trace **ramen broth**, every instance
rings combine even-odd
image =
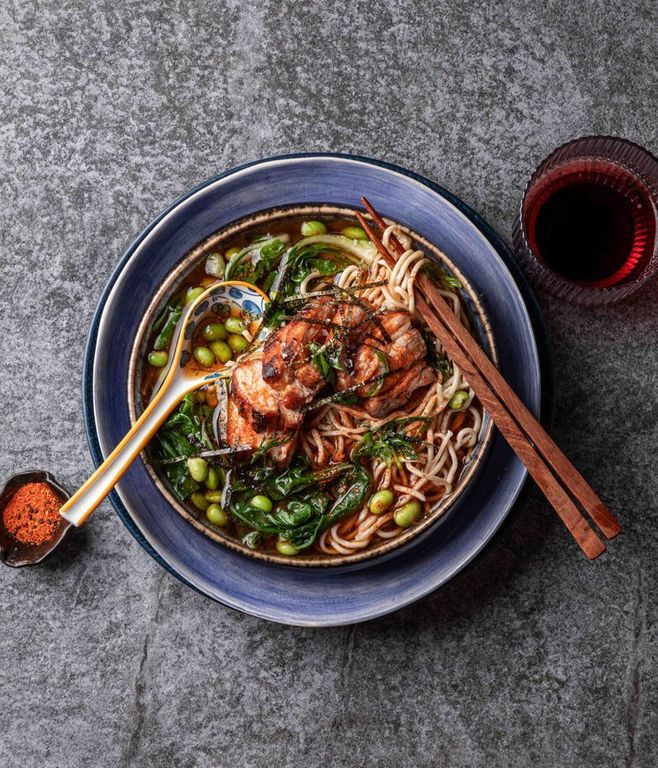
[[[332,401],[337,379],[347,375],[339,362],[330,359],[325,375],[333,383],[318,392],[317,402],[329,388],[326,405],[315,408],[305,404],[292,460],[277,466],[269,459],[287,446],[268,446],[266,439],[252,454],[221,454],[225,416],[217,417],[223,402],[221,384],[212,383],[189,395],[162,429],[148,452],[159,474],[164,475],[175,497],[203,524],[260,552],[289,556],[351,554],[383,543],[422,521],[436,504],[450,493],[476,445],[482,423],[482,409],[459,371],[441,353],[436,342],[415,318],[408,332],[417,341],[420,331],[427,347],[426,358],[414,364],[435,370],[436,383],[417,388],[390,420],[368,416],[354,394],[364,391],[363,385]],[[147,337],[139,391],[143,407],[148,403],[163,370],[161,363],[170,348],[161,335],[189,296],[223,278],[206,273],[208,254],[215,252],[228,264],[253,243],[265,242],[272,253],[305,240],[301,229],[309,217],[290,217],[237,234],[207,251],[176,286]],[[352,295],[355,306],[373,306],[369,334],[377,336],[378,317],[386,317],[387,302],[378,295],[389,276],[372,251],[371,264],[359,264],[352,253],[370,245],[360,237],[344,239],[352,251],[313,250],[309,263],[327,274],[313,277],[313,270],[289,293],[290,306],[305,293],[328,293],[333,284],[341,297]],[[212,363],[199,353],[188,363],[196,374],[226,368],[228,373],[259,351],[253,337],[260,322],[229,308],[197,325],[191,347],[214,350]],[[274,531],[297,520],[295,533],[312,524],[299,522],[313,505],[325,505],[311,544],[300,534],[291,540]],[[314,495],[294,497],[295,505],[279,492],[259,492],[258,477],[265,477],[263,488],[280,488],[292,472],[297,470],[299,484],[315,487]],[[327,235],[359,234],[355,220],[339,217],[315,217],[311,223],[323,224]],[[443,289],[468,324],[458,296],[459,281],[444,279]],[[311,347],[313,362],[326,367],[325,343]],[[414,281],[404,276],[397,294],[393,285],[391,296],[408,296]],[[229,357],[220,360],[215,353],[222,351],[237,334],[244,338],[244,345],[233,342]],[[272,272],[254,281],[267,293],[271,286]],[[353,505],[339,517],[342,488]],[[421,265],[423,253],[409,249],[410,264]],[[230,319],[243,323],[243,333],[229,334]],[[211,341],[203,331],[209,323],[220,325]],[[386,335],[380,338],[385,355],[392,341]],[[280,327],[295,321],[295,314],[286,317]],[[335,337],[345,323],[333,323]],[[380,377],[395,376],[386,366]],[[245,484],[258,492],[250,499]],[[269,245],[272,240],[283,240],[283,245]],[[315,302],[334,300],[328,295]],[[370,389],[377,394],[377,379]],[[233,496],[226,490],[233,482]]]

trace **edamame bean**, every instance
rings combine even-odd
[[[228,517],[225,511],[217,504],[211,504],[206,511],[206,516],[210,523],[219,527],[224,527],[228,522]]]
[[[208,476],[208,465],[206,460],[197,456],[196,458],[189,458],[187,461],[187,466],[190,474],[193,479],[198,482],[201,483],[205,482]]]
[[[215,357],[212,351],[207,347],[196,347],[193,351],[193,357],[201,366],[209,368],[215,363]]]
[[[253,496],[249,503],[252,507],[261,511],[267,513],[271,512],[273,507],[273,503],[267,496],[258,494],[260,495]]]
[[[464,404],[468,399],[469,395],[468,392],[461,390],[457,390],[452,396],[448,404],[448,407],[454,410],[459,410]]]
[[[348,226],[343,229],[341,233],[344,236],[351,239],[360,240],[369,240],[365,232],[361,227],[355,226]]]
[[[394,522],[401,528],[405,528],[409,527],[415,523],[421,512],[421,505],[419,501],[410,501],[403,505],[394,512]]]
[[[286,556],[293,556],[297,554],[298,550],[289,542],[283,539],[279,539],[276,544],[276,548],[279,553]]]
[[[301,229],[301,233],[303,237],[308,237],[326,234],[327,228],[323,222],[314,220],[302,222]]]
[[[199,296],[203,293],[204,289],[201,287],[189,287],[185,294],[184,303],[188,304],[195,300]]]
[[[166,366],[168,362],[168,353],[165,351],[152,351],[148,356],[148,361],[151,366],[159,368]]]
[[[369,508],[371,513],[375,515],[381,514],[387,510],[394,501],[394,494],[388,489],[383,489],[376,492],[371,498],[369,502]]]
[[[207,477],[205,481],[206,486],[210,491],[214,491],[218,489],[219,485],[219,477],[217,471],[213,468],[209,468]]]
[[[238,334],[242,334],[246,327],[246,323],[239,318],[235,317],[229,317],[225,322],[225,326],[226,330],[230,333]]]
[[[214,341],[209,344],[209,347],[216,359],[223,363],[228,362],[232,357],[232,348],[224,341]]]
[[[209,490],[204,494],[206,499],[212,503],[217,503],[221,502],[223,494],[221,490]]]
[[[220,323],[210,323],[205,325],[202,331],[203,338],[207,341],[226,340],[228,333],[226,327]]]
[[[241,249],[237,247],[233,247],[226,251],[225,257],[227,259],[225,260],[229,260],[239,253]]]
[[[218,252],[213,252],[208,255],[205,265],[205,270],[207,274],[220,279],[223,276],[225,268],[225,263],[223,257]]]
[[[241,335],[231,333],[228,338],[228,343],[231,349],[237,354],[241,353],[248,347],[249,343],[246,338]]]
[[[209,508],[210,503],[205,497],[203,493],[199,492],[194,492],[196,493],[191,494],[190,499],[193,505],[200,511],[204,512]]]

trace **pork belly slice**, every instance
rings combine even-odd
[[[420,331],[412,325],[412,316],[407,311],[392,311],[382,314],[380,320],[383,327],[392,342],[385,344],[385,351],[388,362],[389,370],[394,371],[409,367],[418,361],[423,359],[427,353],[426,343]]]
[[[408,312],[393,310],[379,314],[376,321],[370,321],[367,331],[370,335],[366,337],[362,334],[355,349],[345,351],[345,371],[340,373],[338,377],[339,389],[345,389],[362,382],[370,381],[385,371],[392,373],[413,367],[424,358],[427,352],[426,344],[420,331],[412,325],[412,317]],[[355,393],[366,398],[373,385],[357,389]],[[382,392],[390,388],[388,381],[394,378],[391,374],[384,381]]]
[[[309,345],[314,342],[321,346],[328,339],[331,328],[330,323],[336,311],[336,301],[330,297],[311,302],[292,319],[276,330],[266,339],[263,350],[262,377],[269,386],[280,393],[280,402],[285,408],[296,409],[311,401],[326,382],[318,368],[313,362]]]
[[[302,414],[281,405],[280,393],[270,387],[262,378],[262,362],[260,357],[252,357],[239,364],[233,371],[228,403],[227,438],[229,446],[245,446],[254,451],[260,447],[264,441],[289,439],[285,442],[268,453],[274,462],[288,464],[296,448],[297,432],[302,420]]]
[[[381,391],[375,397],[364,399],[364,407],[370,416],[377,419],[382,418],[404,406],[418,390],[427,386],[436,381],[436,374],[434,370],[423,363],[408,369],[394,373],[386,378]]]

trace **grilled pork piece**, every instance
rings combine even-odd
[[[362,385],[355,391],[363,398],[366,411],[374,418],[381,418],[405,405],[418,390],[435,381],[434,371],[423,362],[427,350],[424,340],[408,312],[393,310],[371,314],[366,307],[328,297],[311,302],[293,318],[271,334],[265,342],[262,355],[253,356],[240,363],[233,372],[228,406],[227,435],[229,445],[243,445],[254,451],[266,440],[289,438],[286,442],[270,451],[271,459],[282,464],[287,463],[294,453],[298,430],[303,418],[301,407],[310,402],[327,382],[319,368],[313,361],[313,344],[335,346],[344,370],[338,371],[336,390]],[[371,381],[384,372],[387,377],[376,382]]]
[[[276,462],[282,464],[288,463],[295,449],[298,428],[302,419],[302,414],[284,407],[281,403],[280,393],[272,389],[262,378],[262,361],[260,357],[251,357],[238,365],[233,371],[228,406],[227,431],[227,439],[229,446],[246,446],[255,451],[266,440],[290,438],[285,442],[270,451],[271,458]]]
[[[426,344],[420,331],[412,325],[412,317],[407,311],[391,311],[383,314],[381,318],[381,323],[384,329],[391,339],[391,343],[386,345],[385,351],[387,356],[389,370],[394,371],[410,367],[415,362],[423,359],[427,353]]]
[[[345,370],[338,375],[338,388],[345,389],[354,386],[360,382],[369,382],[386,372],[390,374],[381,382],[360,387],[355,392],[365,399],[366,410],[374,416],[381,411],[381,416],[396,409],[409,400],[415,390],[431,383],[426,365],[417,365],[427,354],[426,344],[419,330],[412,325],[412,316],[406,311],[391,310],[380,313],[365,326],[361,325],[358,340],[355,332],[352,339],[347,342],[343,355]],[[383,395],[390,392],[390,407],[386,410]],[[413,372],[411,376],[395,374],[399,371],[405,374]],[[377,397],[369,397],[375,388]],[[405,388],[409,391],[405,399]],[[344,316],[341,323],[346,324]],[[372,406],[372,399],[377,401]],[[361,319],[366,316],[362,312]]]
[[[433,369],[423,363],[408,369],[394,373],[386,378],[381,391],[375,396],[364,400],[364,409],[374,418],[382,418],[390,413],[403,407],[418,390],[432,384],[436,379],[436,375]]]
[[[265,342],[262,365],[262,377],[268,385],[280,393],[280,401],[283,406],[290,409],[298,408],[311,401],[326,382],[318,368],[312,361],[310,345],[314,342],[320,345],[325,343],[331,331],[330,323],[336,311],[336,302],[330,296],[311,302],[291,320],[272,333]]]

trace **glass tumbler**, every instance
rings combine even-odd
[[[531,279],[553,295],[573,302],[587,305],[608,304],[621,300],[637,290],[658,271],[658,159],[637,144],[617,137],[591,136],[574,140],[558,148],[541,163],[530,179],[524,193],[513,232],[514,246]]]

